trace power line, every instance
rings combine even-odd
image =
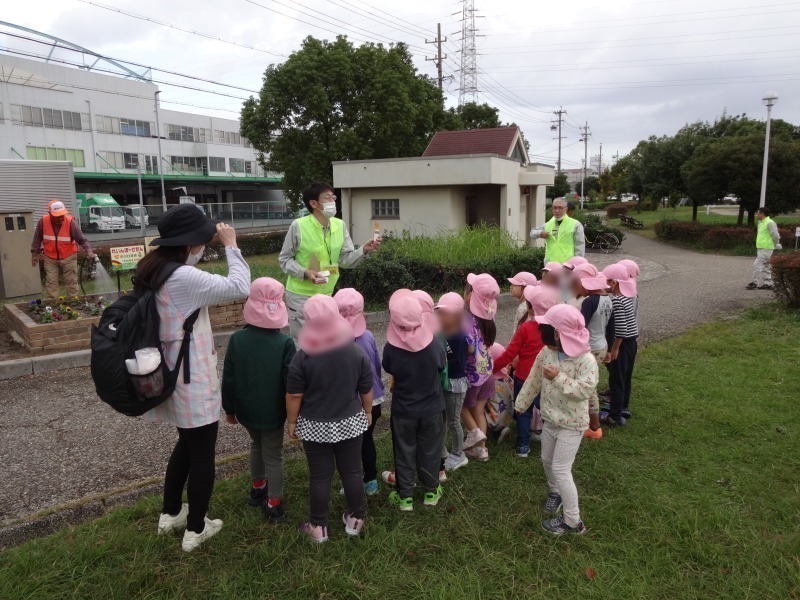
[[[133,18],[146,21],[154,24],[202,37],[207,39],[224,43],[247,49],[280,57],[286,58],[285,55],[277,53],[264,49],[228,40],[209,34],[184,28],[167,22],[161,21],[114,7],[107,6],[90,0],[77,0],[77,1],[106,10],[124,15]]]
[[[400,29],[412,35],[419,37],[428,33],[424,28],[394,16],[389,13],[371,5],[365,5],[379,12],[388,15],[392,20],[400,22],[407,23],[417,31],[394,22],[384,17],[382,17],[368,10],[360,8],[355,4],[346,0],[339,0],[339,2],[332,0],[325,0],[336,6],[343,7],[341,2],[349,6],[360,15],[369,15],[375,18],[369,19],[379,24],[388,25]]]

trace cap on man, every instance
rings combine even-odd
[[[585,255],[585,239],[583,225],[577,220],[567,216],[567,203],[562,197],[553,201],[552,208],[552,217],[543,228],[534,228],[530,234],[533,239],[545,239],[545,263],[550,262],[564,263],[571,258]]]
[[[90,244],[81,231],[79,223],[68,211],[62,200],[52,200],[48,206],[48,212],[37,223],[31,248],[32,266],[38,266],[41,253],[44,257],[45,277],[45,294],[47,298],[59,297],[59,276],[63,276],[68,296],[75,296],[79,294],[77,254],[79,246],[83,248],[88,258],[93,259],[94,255]]]

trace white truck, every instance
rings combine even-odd
[[[129,206],[123,206],[122,208],[124,212],[125,224],[127,228],[140,228],[142,224],[142,216],[144,219],[144,225],[149,226],[149,215],[146,208],[138,205],[131,205]]]
[[[122,209],[113,197],[108,194],[100,194],[78,193],[76,197],[76,207],[82,229],[89,231],[119,231],[126,228],[126,219]]]

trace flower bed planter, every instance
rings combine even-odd
[[[5,304],[5,314],[10,333],[14,332],[27,350],[33,354],[47,354],[87,349],[90,347],[91,326],[99,322],[100,316],[84,317],[56,322],[38,323],[32,317],[36,316],[29,311],[28,303]],[[209,313],[212,329],[222,329],[244,326],[242,314],[244,300],[209,307]],[[90,301],[96,298],[90,296],[85,298]]]

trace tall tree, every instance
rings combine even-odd
[[[453,114],[459,118],[461,123],[461,128],[471,130],[477,129],[494,128],[503,126],[499,116],[499,109],[487,104],[478,104],[470,101],[451,110]]]
[[[567,175],[563,173],[557,173],[555,176],[553,185],[546,188],[546,194],[547,198],[553,199],[564,196],[571,191],[571,187],[568,181]]]
[[[442,94],[431,80],[418,74],[406,46],[402,44],[387,48],[381,45],[367,44],[357,47],[342,36],[331,42],[309,37],[284,63],[267,67],[259,97],[247,99],[242,109],[241,130],[258,152],[260,161],[266,169],[283,173],[283,190],[296,207],[303,187],[313,180],[332,180],[332,161],[420,156],[435,131],[458,128],[458,123],[449,112],[444,110]]]

